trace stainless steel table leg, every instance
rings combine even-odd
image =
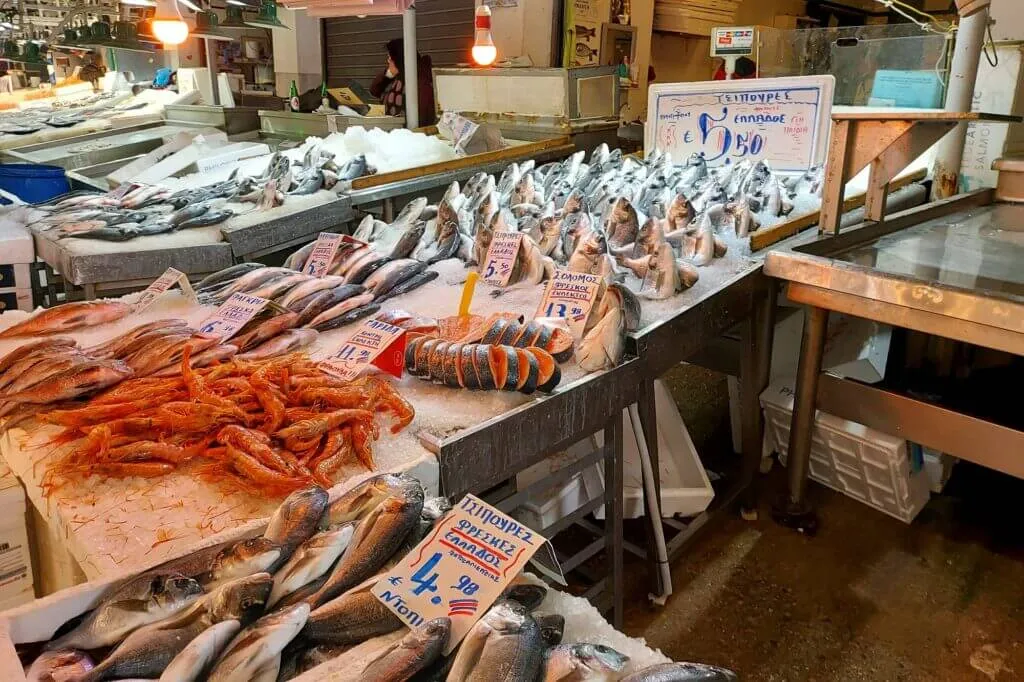
[[[797,374],[796,392],[788,446],[787,464],[788,472],[788,493],[777,505],[773,515],[777,522],[813,535],[817,528],[817,517],[806,499],[807,480],[816,405],[816,397],[824,350],[828,321],[828,310],[808,306],[805,310],[805,316]]]
[[[638,396],[637,407],[640,420],[651,461],[654,478],[654,489],[658,491],[660,508],[660,475],[657,430],[657,415],[653,380],[645,380],[640,388]],[[661,519],[651,519],[648,513],[645,517],[645,529],[648,567],[649,577],[651,581],[651,592],[656,595],[661,594],[663,589],[656,551],[653,528],[653,524],[661,523]]]
[[[741,368],[741,402],[742,444],[743,456],[741,474],[747,486],[741,501],[741,511],[744,517],[754,521],[757,516],[757,490],[756,477],[762,455],[764,423],[759,397],[769,383],[774,334],[777,287],[774,282],[769,282],[764,291],[757,294],[751,317],[743,326]]]
[[[90,301],[96,299],[96,286],[93,284],[83,284],[84,300]]]
[[[383,200],[382,205],[382,219],[384,222],[391,223],[394,219],[396,214],[395,211],[395,199],[390,197]]]
[[[623,442],[622,412],[617,412],[608,419],[604,429],[605,469],[605,550],[609,557],[609,576],[605,587],[611,591],[612,616],[612,625],[617,628],[621,627],[623,615]]]

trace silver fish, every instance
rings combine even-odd
[[[94,610],[73,630],[47,644],[47,650],[70,649],[94,649],[115,644],[137,628],[161,620],[178,612],[199,600],[203,594],[202,587],[194,580],[176,573],[166,574],[144,574],[132,579],[106,596]]]
[[[568,645],[560,645],[549,650],[546,654],[543,682],[612,682],[618,679],[621,672],[630,659],[613,648],[599,644],[579,643]]]
[[[247,352],[234,356],[239,360],[256,360],[282,356],[306,348],[315,342],[319,335],[318,331],[311,329],[290,329],[280,334]]]
[[[676,662],[655,665],[633,673],[621,678],[620,682],[737,682],[738,678],[734,672],[720,667],[696,663]]]
[[[285,565],[276,572],[274,584],[267,606],[272,607],[285,596],[325,574],[334,564],[349,545],[355,529],[355,524],[347,524],[336,530],[322,532],[313,536],[301,544]]]
[[[317,294],[306,306],[301,312],[297,322],[297,326],[305,326],[318,315],[333,306],[347,299],[365,292],[365,287],[361,285],[353,285],[343,284],[327,291]]]
[[[407,680],[429,666],[440,657],[446,644],[451,630],[451,620],[445,616],[428,621],[410,632],[401,640],[388,647],[377,657],[366,666],[358,678],[363,682],[397,682],[401,680]]]
[[[163,673],[167,667],[190,642],[216,624],[225,621],[238,621],[244,626],[252,622],[263,612],[272,582],[270,574],[260,573],[227,583],[178,615],[139,629],[131,634],[79,682],[99,682],[103,680],[136,677],[154,678]]]
[[[310,486],[289,494],[271,516],[263,537],[268,541],[282,549],[282,565],[297,548],[313,536],[328,506],[328,493],[320,486]]]
[[[403,622],[370,592],[373,582],[358,586],[331,600],[312,611],[301,635],[307,641],[317,644],[353,645],[375,636],[389,633],[403,627]]]
[[[208,682],[249,682],[255,680],[276,680],[282,651],[302,629],[310,614],[309,604],[302,603],[272,613],[258,620],[235,636],[209,675]]]
[[[205,590],[209,591],[239,578],[264,572],[277,564],[283,554],[282,546],[264,537],[241,540],[229,545],[216,554],[207,572],[199,578]]]
[[[240,621],[231,619],[214,624],[196,637],[177,654],[160,676],[159,682],[197,682],[205,677],[227,645],[241,629]]]
[[[496,604],[473,627],[463,641],[455,657],[447,682],[531,682],[536,679],[543,662],[543,638],[538,624],[522,606],[513,602],[503,601]]]
[[[376,297],[384,296],[401,283],[426,270],[427,264],[413,259],[400,259],[386,264],[373,273],[364,283],[368,291]]]
[[[318,606],[374,575],[393,554],[417,523],[424,504],[423,488],[415,478],[401,475],[395,479],[391,494],[383,498],[359,523],[350,545],[334,568],[325,584],[310,600],[313,605]]]

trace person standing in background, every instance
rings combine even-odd
[[[387,55],[385,71],[376,77],[369,88],[373,96],[380,98],[385,108],[385,113],[390,116],[404,116],[406,109],[404,58],[404,40],[395,38],[386,44]],[[430,56],[417,54],[418,113],[420,126],[429,126],[436,124],[436,116],[432,77],[432,61]]]

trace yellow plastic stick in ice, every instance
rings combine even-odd
[[[468,315],[476,284],[480,274],[474,271],[470,271],[464,284],[461,297],[458,313],[460,317],[464,317]]]

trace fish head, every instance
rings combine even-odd
[[[449,222],[458,222],[458,217],[456,211],[448,200],[442,199],[438,206],[438,212],[437,219],[439,223],[443,225]]]
[[[438,496],[425,499],[421,515],[422,518],[433,522],[438,520],[446,514],[452,509],[452,505],[446,497],[442,496]]]
[[[451,619],[447,617],[438,617],[428,621],[418,628],[413,634],[420,644],[426,644],[437,641],[446,642],[450,634],[451,628]]]
[[[177,610],[184,606],[197,600],[203,593],[203,588],[197,581],[179,574],[168,574],[170,575],[155,576],[150,583],[150,602],[159,609],[169,613]]]
[[[311,486],[292,493],[280,504],[268,524],[265,537],[275,542],[282,543],[297,528],[305,526],[311,529],[315,527],[327,508],[329,499],[326,491],[318,486]]]
[[[514,583],[504,590],[501,596],[502,599],[511,601],[521,605],[531,612],[541,605],[547,594],[548,590],[545,586],[536,584],[523,582],[524,583]]]
[[[562,231],[562,222],[557,216],[552,215],[541,218],[540,223],[540,227],[541,231],[545,236],[552,237],[560,235]]]
[[[499,600],[485,615],[481,620],[485,621],[487,626],[500,634],[508,634],[518,632],[522,627],[529,615],[528,611],[525,606],[514,601],[506,600]]]
[[[572,654],[581,664],[594,673],[616,673],[621,671],[629,661],[629,657],[608,646],[589,643],[572,644]]]
[[[240,541],[224,549],[214,560],[210,571],[214,579],[218,581],[265,570],[276,562],[281,555],[282,549],[280,544],[261,536]]]
[[[377,507],[397,489],[400,484],[397,474],[382,474],[366,480],[345,493],[329,506],[327,516],[328,525],[333,526],[361,519]]]
[[[590,233],[582,243],[584,251],[591,255],[598,254],[604,254],[608,252],[607,238],[603,230],[594,229]]]
[[[273,578],[269,573],[261,572],[232,580],[222,585],[210,594],[210,612],[215,623],[230,619],[235,619],[247,624],[253,621],[263,613],[273,585]]]

